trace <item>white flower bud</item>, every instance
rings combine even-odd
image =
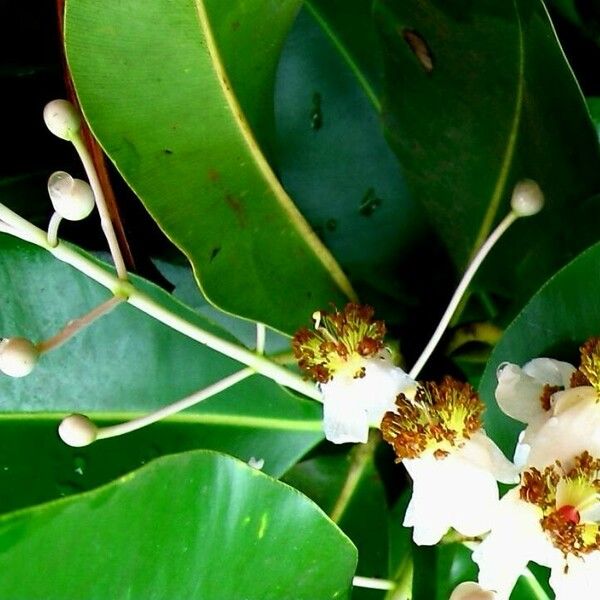
[[[74,105],[69,101],[61,99],[57,99],[48,103],[45,107],[43,113],[43,117],[46,125],[53,134],[62,139],[70,141],[79,132],[81,125],[81,117]]]
[[[23,377],[32,372],[39,358],[39,352],[35,345],[29,340],[19,337],[5,338],[0,343],[0,371],[9,376],[14,377]]]
[[[477,584],[473,582],[465,582],[458,585],[453,592],[449,600],[493,600],[496,596],[493,592],[485,590]]]
[[[520,217],[532,216],[540,212],[544,205],[544,196],[542,191],[537,182],[530,179],[525,179],[518,182],[514,188],[511,200],[511,206],[514,213]]]
[[[98,428],[89,418],[84,415],[78,414],[73,414],[63,419],[58,428],[58,432],[60,437],[65,444],[74,447],[83,447],[91,444],[96,440],[98,432]]]
[[[87,217],[92,211],[95,204],[93,191],[88,183],[82,180],[74,178],[66,172],[58,171],[52,174],[48,181],[48,192],[54,209],[62,218],[72,221],[78,221]]]

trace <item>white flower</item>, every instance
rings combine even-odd
[[[551,416],[553,393],[568,387],[576,368],[568,363],[546,358],[537,358],[527,363],[521,368],[514,364],[506,363],[500,366],[497,372],[498,383],[495,394],[496,401],[505,414],[528,425],[521,434],[515,451],[514,462],[520,467],[524,466],[532,443],[541,427],[546,423]]]
[[[385,325],[380,321],[374,321],[372,308],[349,303],[343,310],[329,313],[319,311],[313,315],[315,323],[314,330],[303,329],[297,332],[293,340],[293,349],[300,367],[317,382],[322,393],[324,409],[324,430],[326,438],[333,443],[367,442],[369,427],[379,427],[385,412],[394,409],[394,402],[399,393],[411,394],[417,385],[403,370],[393,364],[391,353],[384,346]]]
[[[440,384],[426,383],[420,385],[413,400],[401,394],[396,403],[396,412],[386,414],[382,423],[383,438],[389,442],[413,479],[413,494],[405,516],[404,525],[413,527],[413,540],[420,545],[435,545],[451,527],[469,538],[489,531],[499,496],[496,482],[515,483],[518,479],[515,468],[487,436],[481,427],[481,416],[483,405],[471,385],[446,377]]]
[[[364,375],[358,379],[345,374],[334,375],[329,382],[320,384],[320,388],[323,395],[324,423],[325,438],[334,443],[358,442],[367,443],[369,426],[379,427],[385,413],[394,409],[395,400],[400,392],[409,393],[415,389],[415,382],[401,369],[393,365],[388,356],[385,354],[374,358],[363,359],[361,363]]]
[[[542,469],[532,468],[524,472],[520,486],[507,493],[499,503],[491,533],[472,554],[480,569],[479,582],[486,589],[494,590],[500,600],[507,599],[517,579],[530,560],[551,568],[551,584],[558,600],[597,600],[600,586],[600,460],[594,458],[586,451],[570,459],[569,466],[558,461]]]
[[[495,600],[496,596],[493,592],[484,589],[476,583],[472,582],[465,582],[460,584],[455,588],[450,597],[449,600]]]

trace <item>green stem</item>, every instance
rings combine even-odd
[[[374,454],[379,439],[377,433],[371,432],[368,442],[365,444],[357,444],[352,450],[352,461],[345,481],[339,496],[330,513],[331,520],[337,523],[341,520],[359,484],[363,474]]]
[[[73,267],[109,290],[116,296],[122,296],[131,305],[180,333],[221,353],[249,367],[280,384],[317,401],[322,401],[321,395],[316,386],[303,380],[300,376],[267,358],[205,330],[170,311],[146,294],[134,287],[131,283],[120,279],[77,251],[61,241],[53,248],[48,242],[46,232],[31,224],[4,205],[0,204],[0,219],[14,229],[13,235],[32,243],[48,251],[59,260]]]

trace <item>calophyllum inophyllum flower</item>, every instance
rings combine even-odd
[[[592,442],[590,435],[594,437],[600,434],[598,430],[600,412],[593,409],[584,416],[580,409],[585,407],[592,408],[596,403],[596,393],[600,387],[595,373],[600,367],[600,339],[592,338],[581,347],[581,361],[579,369],[568,363],[548,358],[537,358],[529,362],[522,367],[508,363],[501,365],[497,372],[498,382],[495,395],[499,406],[508,416],[527,424],[519,439],[515,455],[515,461],[520,468],[530,463],[529,453],[542,428],[547,425],[554,426],[559,415],[577,406],[577,411],[569,414],[571,418],[577,415],[578,425],[584,425],[589,435],[583,435],[583,429],[579,435],[562,441],[571,444],[584,441],[588,444]],[[544,429],[544,436],[540,437],[536,452],[544,454],[544,441],[554,447],[556,440],[556,435],[549,435],[549,429]],[[567,451],[567,456],[572,456],[586,449],[592,449],[588,446]],[[592,418],[586,425],[583,420]]]
[[[409,394],[415,387],[415,382],[400,368],[393,363],[392,354],[384,345],[385,327],[383,321],[374,321],[372,308],[355,304],[348,304],[343,311],[324,312],[320,311],[313,315],[315,323],[313,330],[301,329],[294,337],[292,346],[299,365],[307,375],[317,382],[322,393],[324,412],[324,430],[326,438],[333,443],[367,442],[369,427],[379,427],[385,411],[393,410],[396,396],[401,392]]]
[[[525,463],[520,485],[506,494],[500,502],[491,533],[472,556],[480,567],[480,582],[486,589],[495,590],[500,599],[508,597],[519,575],[530,560],[552,568],[551,583],[558,600],[597,600],[600,587],[600,340],[596,338],[588,341],[581,349],[581,364],[578,370],[572,369],[568,381],[552,390],[550,381],[545,383],[541,394],[537,399],[541,412],[529,423],[526,438],[529,450],[522,454]],[[531,402],[531,396],[524,395],[524,402]],[[499,389],[502,384],[503,370],[499,378]]]
[[[398,457],[413,479],[413,493],[404,520],[404,526],[413,527],[413,540],[421,545],[435,545],[451,527],[463,535],[470,537],[482,534],[491,529],[492,519],[499,498],[497,482],[514,483],[518,480],[515,468],[487,436],[482,428],[481,418],[484,407],[475,390],[468,384],[447,377],[439,384],[430,382],[420,383],[413,399],[401,393],[397,398],[395,411],[386,413],[381,426],[384,439],[392,445]]]

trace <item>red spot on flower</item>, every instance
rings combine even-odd
[[[580,515],[578,511],[574,506],[570,505],[564,505],[557,510],[557,514],[566,522],[578,524],[580,520]]]

